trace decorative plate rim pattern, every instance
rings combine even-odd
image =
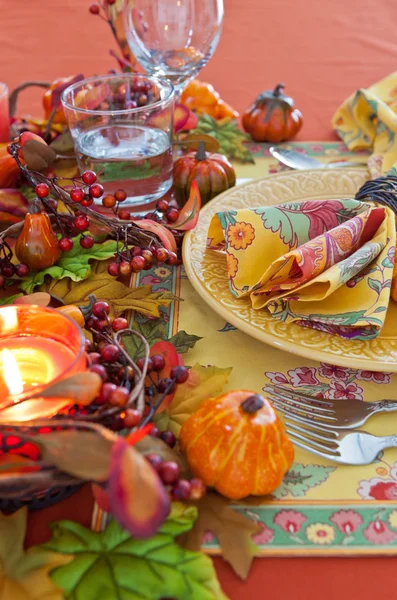
[[[186,273],[195,290],[210,307],[227,321],[243,332],[271,346],[313,360],[364,370],[397,372],[397,339],[381,339],[352,341],[327,333],[276,320],[263,310],[257,311],[251,307],[249,298],[237,299],[229,292],[225,260],[218,253],[206,250],[206,241],[209,224],[213,215],[221,210],[247,208],[310,200],[335,199],[352,197],[368,177],[367,168],[344,168],[297,171],[275,174],[248,182],[228,190],[211,201],[202,208],[197,226],[184,237],[183,256]]]

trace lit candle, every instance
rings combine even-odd
[[[20,421],[51,417],[71,401],[66,398],[39,398],[29,399],[31,395],[38,393],[52,383],[85,369],[86,363],[84,348],[84,337],[82,331],[74,321],[61,312],[52,309],[35,306],[21,305],[0,308],[0,422],[13,420]]]
[[[10,124],[8,92],[8,86],[4,83],[0,82],[0,142],[8,142],[10,139]]]

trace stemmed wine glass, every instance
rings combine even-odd
[[[125,33],[131,50],[140,64],[149,74],[162,76],[172,80],[177,96],[189,81],[195,77],[213,55],[221,35],[224,9],[222,0],[124,0],[123,13]]]

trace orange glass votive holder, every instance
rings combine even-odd
[[[75,402],[64,398],[40,397],[40,393],[53,383],[86,369],[87,361],[85,351],[85,338],[81,329],[70,317],[55,309],[30,305],[14,305],[0,308],[0,424],[6,421],[27,421],[55,416],[62,408]]]
[[[5,83],[0,82],[0,142],[4,143],[10,141],[10,124],[9,105],[8,88]]]

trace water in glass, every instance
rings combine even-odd
[[[113,124],[112,126],[96,127],[86,131],[79,136],[76,142],[76,153],[81,171],[92,170],[99,174],[106,193],[113,193],[117,187],[125,190],[128,197],[132,198],[134,203],[143,204],[158,198],[167,192],[172,184],[172,150],[169,137],[165,132],[158,128],[133,125],[119,125]]]

